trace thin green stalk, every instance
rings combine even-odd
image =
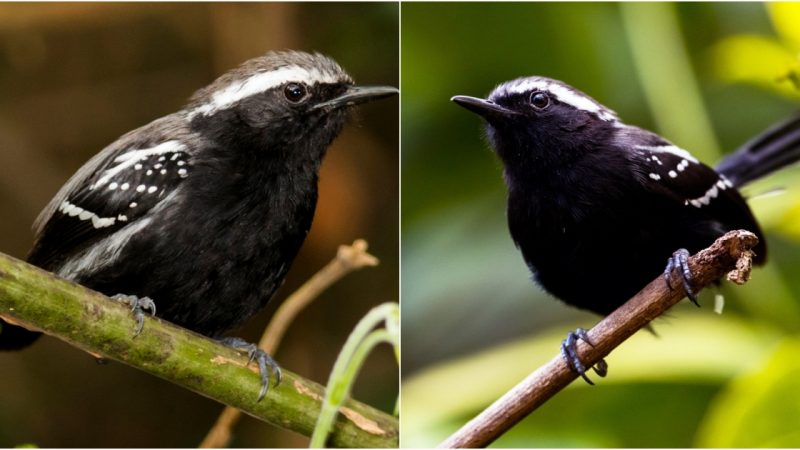
[[[395,303],[385,303],[374,308],[358,323],[348,338],[333,367],[319,417],[311,439],[310,448],[320,448],[324,447],[340,409],[349,396],[352,385],[364,361],[373,348],[379,344],[385,342],[393,345],[396,357],[399,363],[399,306]],[[372,330],[383,321],[385,328]]]
[[[711,125],[681,32],[675,5],[671,3],[653,2],[624,2],[619,5],[633,58],[649,106],[660,132],[680,145],[689,149],[704,161],[716,160],[720,155],[719,147]]]

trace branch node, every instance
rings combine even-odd
[[[337,261],[349,269],[355,269],[367,266],[375,266],[379,264],[379,259],[367,252],[368,246],[367,242],[362,239],[358,239],[351,245],[340,245],[337,252]]]
[[[731,271],[727,274],[727,280],[738,285],[742,285],[749,281],[752,267],[752,261],[754,254],[754,252],[750,250],[744,250],[739,256],[737,260],[735,269]]]

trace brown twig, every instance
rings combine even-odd
[[[286,330],[293,321],[295,317],[321,293],[334,283],[352,271],[365,267],[378,265],[379,260],[367,252],[368,245],[366,241],[359,239],[350,246],[343,245],[339,247],[335,258],[307,281],[285,301],[278,309],[265,330],[259,342],[259,347],[269,354],[275,353]],[[227,405],[200,445],[199,448],[216,448],[227,447],[231,437],[233,428],[241,416],[241,411]]]
[[[487,446],[578,377],[567,365],[560,354],[530,375],[442,443],[439,448],[475,448]],[[579,341],[578,348],[580,359],[588,366],[593,366],[631,336],[685,297],[685,292],[681,286],[671,290],[666,284],[663,277],[659,276],[635,296],[589,331],[588,335],[594,347]],[[759,240],[755,235],[747,231],[739,230],[730,232],[720,238],[710,247],[691,257],[689,262],[693,277],[693,287],[696,292],[712,282],[722,278],[727,272],[729,281],[741,284],[748,280],[752,254],[751,250]],[[677,271],[672,275],[678,277]]]

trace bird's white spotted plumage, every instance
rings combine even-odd
[[[721,185],[718,183],[714,183],[702,196],[692,199],[686,200],[685,204],[700,208],[706,205],[709,205],[712,199],[716,198],[721,191],[727,188],[726,184],[722,183]]]
[[[635,146],[636,151],[641,155],[645,157],[652,167],[652,172],[648,173],[649,178],[658,181],[664,178],[676,179],[688,166],[690,161],[697,163],[698,161],[687,151],[673,145],[649,146],[641,146]],[[676,159],[679,162],[675,163]]]
[[[186,145],[176,140],[168,140],[157,145],[144,148],[123,150],[115,157],[109,159],[106,168],[98,171],[93,180],[89,178],[83,187],[72,191],[57,207],[53,214],[62,214],[74,220],[90,223],[95,230],[108,229],[115,226],[124,225],[139,217],[155,204],[163,199],[166,189],[177,185],[178,180],[188,177],[187,160],[190,156]],[[153,168],[159,166],[159,177],[153,180]],[[145,203],[145,207],[136,209],[141,203]],[[139,214],[132,214],[134,210]],[[151,180],[146,182],[145,177]]]
[[[109,182],[113,183],[112,179],[123,171],[132,167],[136,170],[140,170],[144,167],[144,163],[152,156],[167,154],[177,154],[186,153],[187,149],[183,143],[174,140],[170,140],[157,145],[151,148],[131,150],[122,154],[114,159],[116,165],[104,171],[102,176],[88,188],[92,190],[104,185]]]
[[[127,221],[127,217],[123,215],[120,215],[116,217],[101,217],[97,214],[82,208],[67,201],[63,201],[60,207],[59,211],[68,216],[73,217],[77,217],[78,220],[85,221],[91,221],[92,225],[95,229],[105,228],[113,225],[118,221]]]
[[[646,146],[644,145],[635,146],[636,149],[656,153],[666,153],[678,156],[694,163],[698,163],[697,159],[687,151],[679,147],[672,145]]]
[[[703,165],[687,151],[673,145],[666,145],[648,146],[640,145],[635,147],[636,151],[644,158],[649,168],[648,177],[652,180],[664,183],[679,179],[689,168],[693,163],[698,170]],[[703,194],[684,199],[684,205],[699,208],[707,206],[725,190],[734,186],[721,175],[716,175],[704,189]]]

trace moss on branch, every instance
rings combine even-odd
[[[208,338],[156,318],[146,318],[143,332],[133,339],[135,322],[128,308],[96,292],[62,279],[24,262],[0,253],[0,318],[13,323],[40,330],[93,354],[124,363],[241,410],[250,415],[277,426],[310,436],[315,425],[325,388],[286,370],[283,371],[283,382],[277,387],[271,387],[266,397],[260,402],[256,402],[260,384],[257,368],[248,364],[245,356]],[[398,422],[395,417],[350,399],[336,421],[329,444],[341,447],[398,447]]]

